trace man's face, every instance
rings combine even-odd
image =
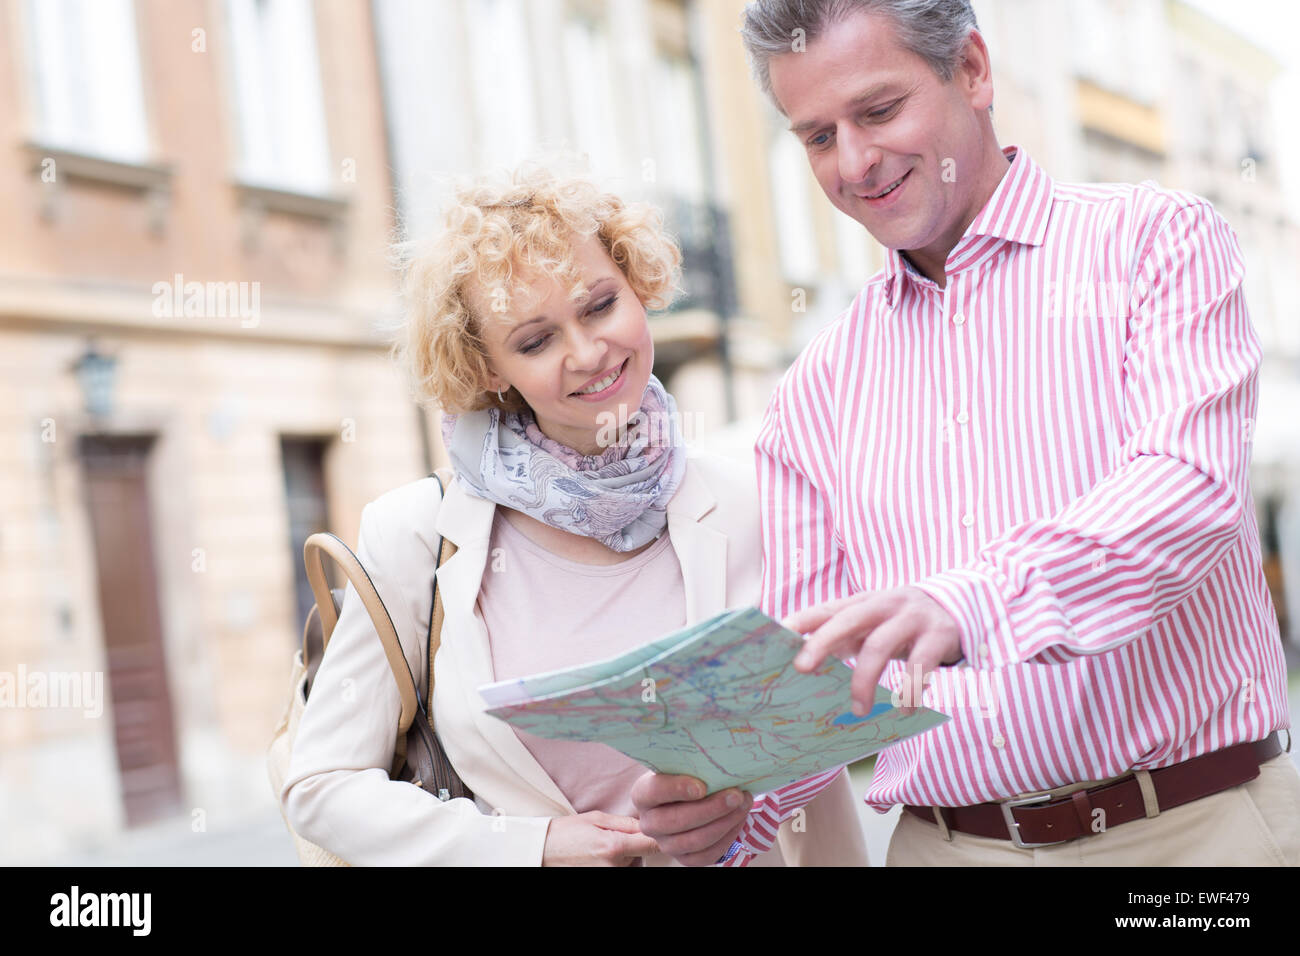
[[[833,205],[863,225],[885,247],[903,250],[937,250],[940,264],[978,210],[974,206],[983,158],[981,119],[992,98],[992,83],[974,61],[985,55],[982,42],[967,44],[972,57],[956,71],[953,81],[944,83],[923,59],[899,45],[889,18],[860,12],[828,27],[802,51],[774,57],[768,64],[773,92],[807,154],[814,174]],[[901,180],[888,195],[879,195]]]

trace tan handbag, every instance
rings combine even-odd
[[[316,601],[305,623],[301,647],[295,654],[290,679],[290,699],[274,732],[268,754],[268,775],[278,803],[286,778],[293,745],[314,677],[337,622],[345,590],[328,588],[322,556],[332,557],[341,567],[366,608],[380,640],[398,688],[401,706],[390,778],[410,782],[443,800],[474,796],[457,775],[434,731],[431,705],[434,682],[434,659],[439,643],[444,610],[437,586],[436,568],[455,553],[455,546],[444,538],[440,540],[432,575],[430,624],[427,636],[427,693],[422,696],[402,649],[390,617],[366,570],[348,546],[331,533],[312,534],[303,545],[308,579]],[[303,866],[349,866],[336,855],[301,838],[285,820]],[[434,474],[443,492],[451,477],[449,469]]]

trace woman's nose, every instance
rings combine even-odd
[[[607,351],[603,338],[584,330],[576,333],[571,337],[569,356],[569,371],[580,372],[595,372],[603,370],[602,362]]]

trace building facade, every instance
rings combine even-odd
[[[363,503],[426,470],[420,421],[401,381],[391,371],[379,325],[394,290],[384,256],[394,219],[370,11],[365,4],[238,0],[3,0],[0,4],[0,203],[7,212],[0,253],[0,575],[8,612],[0,631],[0,670],[17,693],[0,710],[0,787],[6,858],[38,861],[133,826],[185,814],[213,829],[269,800],[263,753],[284,700],[289,660],[302,623],[301,548],[304,531],[328,526],[354,541]],[[36,694],[42,678],[65,683],[63,698]]]

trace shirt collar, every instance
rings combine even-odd
[[[1038,246],[1044,242],[1053,198],[1053,181],[1022,148],[1010,144],[1001,151],[1010,161],[1008,168],[987,202],[971,223],[948,257],[949,274],[954,273],[986,260],[989,249],[999,244],[987,242],[992,239]],[[886,299],[892,308],[899,276],[909,274],[914,279],[925,279],[902,256],[899,250],[890,248],[887,253],[884,275]]]

